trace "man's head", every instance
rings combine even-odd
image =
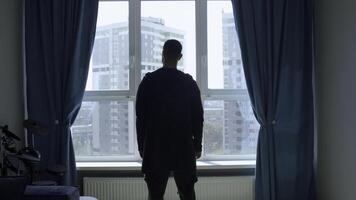
[[[172,39],[171,39],[169,40],[168,40],[164,43],[162,55],[162,60],[163,64],[169,67],[176,67],[177,63],[181,58],[182,56],[181,52],[182,50],[182,46],[180,42],[176,40]],[[173,65],[175,66],[172,66]]]

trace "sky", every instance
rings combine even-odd
[[[182,30],[186,33],[185,43],[183,47],[183,52],[185,72],[189,73],[196,78],[196,38],[195,5],[195,1],[145,1],[141,3],[141,17],[152,17],[164,19],[166,26]],[[223,88],[222,43],[222,12],[232,12],[231,1],[208,1],[208,31],[208,75],[209,87],[214,88]],[[127,1],[118,1],[112,2],[100,2],[97,23],[97,27],[114,23],[123,22],[128,20],[129,9]],[[87,89],[91,88],[91,69],[90,71],[88,79]]]

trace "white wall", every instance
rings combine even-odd
[[[318,200],[356,200],[356,0],[316,0],[316,78],[318,139],[318,163],[317,174]]]
[[[23,137],[22,120],[23,122],[23,103],[22,60],[21,54],[22,48],[21,46],[22,40],[21,32],[22,28],[22,0],[1,0],[0,5],[0,125],[8,124],[10,129],[11,130],[21,137]]]

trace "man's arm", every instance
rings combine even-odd
[[[193,142],[197,157],[199,158],[201,154],[202,148],[202,141],[203,125],[204,119],[202,102],[201,98],[200,91],[195,81],[193,81],[192,101],[192,118],[193,138]]]
[[[138,150],[139,152],[141,157],[143,158],[144,149],[145,137],[145,121],[147,113],[147,91],[146,87],[147,83],[147,75],[146,75],[141,82],[139,86],[136,98],[136,130],[137,134]]]

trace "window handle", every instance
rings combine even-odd
[[[207,56],[206,55],[202,55],[201,58],[201,65],[206,68],[207,66]]]
[[[133,69],[136,63],[136,58],[133,54],[131,57],[130,55],[130,63],[129,67],[132,69]]]

